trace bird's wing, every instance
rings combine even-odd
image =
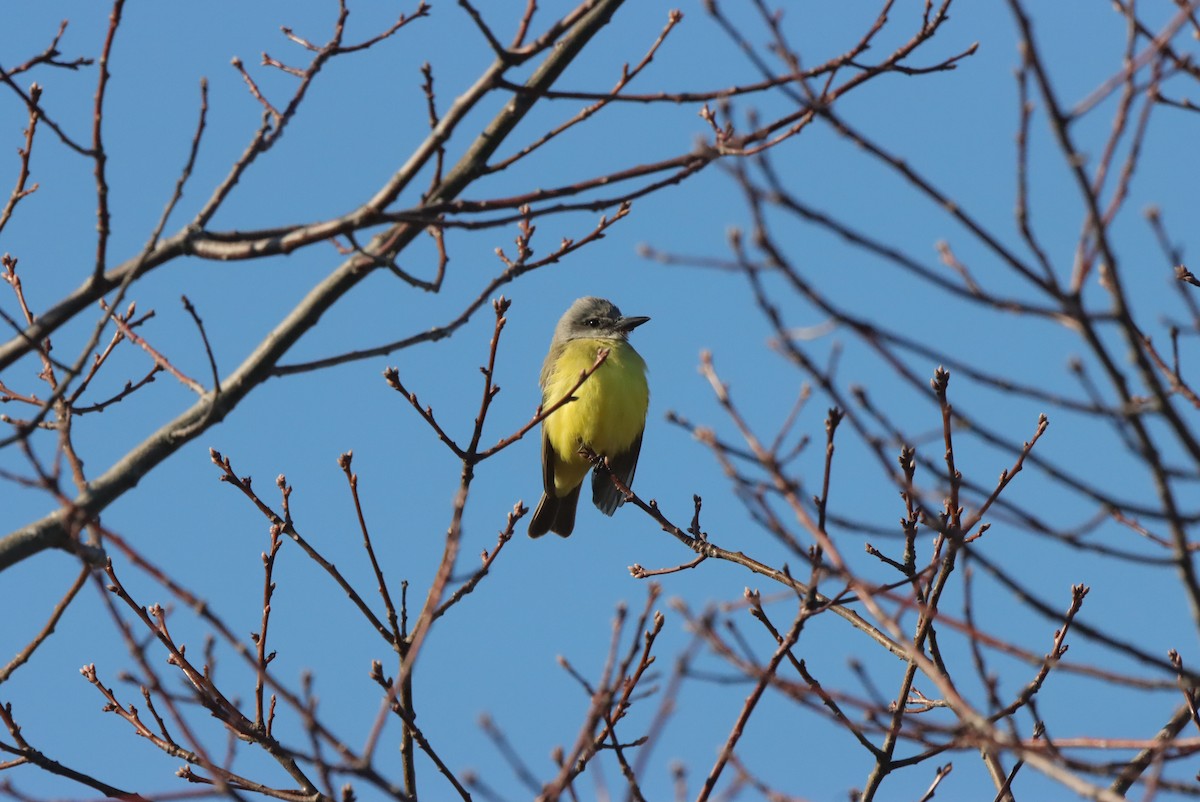
[[[600,466],[593,473],[592,479],[593,501],[596,507],[610,517],[624,501],[624,495],[612,481],[609,471]],[[627,451],[613,455],[609,455],[608,462],[612,473],[616,474],[627,487],[631,487],[633,481],[642,442],[644,430],[637,436]]]
[[[555,483],[554,454],[547,435],[543,432],[542,443],[542,462],[544,491],[538,504],[531,518],[528,532],[530,537],[538,538],[552,530],[557,531],[557,521],[560,510],[560,501],[555,490]],[[573,520],[573,509],[570,516]]]
[[[550,495],[556,495],[555,490],[555,455],[548,436],[543,426],[542,449],[542,462],[543,484],[544,491]]]

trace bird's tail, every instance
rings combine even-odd
[[[581,486],[576,486],[567,496],[560,498],[548,493],[543,494],[529,524],[528,535],[533,538],[538,538],[551,531],[565,538],[571,534],[573,530],[578,500]]]

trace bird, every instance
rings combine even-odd
[[[591,296],[577,299],[558,321],[540,376],[542,410],[562,400],[577,383],[582,372],[591,368],[603,348],[609,351],[603,364],[574,391],[572,399],[542,420],[542,455],[543,493],[531,519],[527,534],[535,539],[551,531],[565,538],[572,534],[582,482],[593,464],[586,452],[608,459],[596,465],[592,479],[593,504],[608,517],[624,502],[624,495],[613,483],[608,471],[616,474],[628,488],[632,483],[641,447],[649,399],[646,363],[628,341],[630,332],[651,318],[643,316],[623,316],[617,306],[605,299]]]

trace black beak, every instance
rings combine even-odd
[[[619,331],[628,332],[650,320],[648,316],[623,316],[617,321],[615,326]]]

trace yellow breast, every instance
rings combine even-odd
[[[570,489],[581,481],[589,466],[588,462],[577,454],[582,445],[601,455],[612,455],[626,452],[644,428],[649,396],[645,362],[629,343],[611,340],[585,339],[570,341],[544,379],[543,403],[549,405],[562,398],[578,380],[580,373],[592,366],[600,348],[608,348],[610,353],[603,365],[574,394],[577,400],[564,405],[543,422],[544,430],[563,468],[555,483],[561,489]]]

